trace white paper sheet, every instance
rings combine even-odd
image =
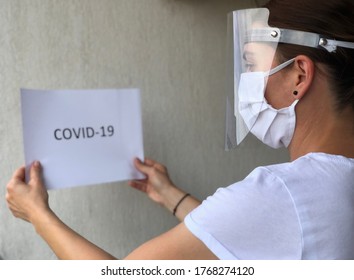
[[[42,164],[45,183],[48,189],[54,189],[134,179],[141,179],[145,177],[133,167],[133,159],[136,157],[144,159],[140,99],[139,89],[72,90],[39,90],[21,89],[22,116],[25,157],[27,175],[30,166],[34,160],[39,160]]]

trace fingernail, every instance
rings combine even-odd
[[[35,169],[36,168],[40,168],[40,162],[39,161],[35,161],[34,164]]]

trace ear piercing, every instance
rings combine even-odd
[[[298,91],[295,90],[293,93],[296,97],[298,95]]]

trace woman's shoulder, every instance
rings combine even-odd
[[[285,180],[300,178],[304,179],[308,177],[314,179],[321,179],[321,177],[315,177],[318,176],[330,176],[342,174],[348,176],[354,176],[354,159],[345,157],[340,155],[335,155],[323,153],[309,153],[291,162],[284,163],[265,166],[257,168],[253,171],[256,173],[267,173]]]

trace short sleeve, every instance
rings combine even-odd
[[[262,167],[256,169],[242,181],[225,188],[218,189],[214,195],[209,197],[185,218],[184,222],[188,229],[198,238],[220,259],[244,259],[248,260],[257,259],[301,259],[302,247],[302,236],[300,224],[294,203],[284,183],[267,169]]]

